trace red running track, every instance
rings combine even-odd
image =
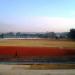
[[[0,56],[6,56],[4,57],[9,56],[16,57],[14,56],[20,57],[24,57],[29,56],[29,57],[33,56],[37,56],[41,57],[46,56],[70,56],[75,55],[75,49],[71,49],[61,48],[57,48],[43,47],[23,47],[9,46],[0,46]]]

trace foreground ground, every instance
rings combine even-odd
[[[4,40],[0,40],[0,46],[24,46],[28,47],[26,46],[31,47],[29,46],[34,47],[36,46],[39,47],[37,46],[42,47],[40,46],[45,47],[58,47],[63,48],[61,47],[67,48],[65,47],[71,48],[75,48],[75,41],[67,40],[56,40],[42,39],[35,39],[21,40],[12,40],[2,39]]]
[[[75,75],[75,70],[16,70],[10,71],[12,70],[6,71],[6,70],[2,72],[1,70],[0,75]]]
[[[25,70],[23,66],[21,67],[20,65],[20,68],[13,69],[13,67],[17,67],[14,65],[0,65],[0,75],[75,75],[75,69],[63,69],[59,70],[61,69],[55,70]],[[28,67],[30,66],[25,66]],[[19,67],[19,66],[18,65],[18,67]]]

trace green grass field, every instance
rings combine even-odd
[[[30,46],[35,47],[37,46],[38,47],[53,47],[66,48],[75,48],[75,41],[67,40],[51,40],[47,39],[39,40],[40,39],[36,40],[32,39],[33,40],[0,40],[0,46],[24,46],[29,47],[27,46],[32,47]]]

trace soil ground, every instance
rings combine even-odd
[[[0,65],[0,75],[75,75],[75,69],[62,69],[54,70],[56,69],[52,70],[25,70],[25,68],[24,68],[22,64],[22,68],[20,65],[20,68],[17,68],[13,69],[13,67],[18,67],[14,65]],[[26,68],[28,67],[30,66],[26,66]]]

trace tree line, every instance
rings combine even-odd
[[[58,39],[63,39],[64,38],[69,39],[67,38],[72,39],[74,40],[75,38],[75,29],[70,29],[70,31],[69,32],[59,33],[52,32],[38,33],[23,33],[19,32],[15,33],[11,32],[7,33],[2,33],[0,34],[0,38],[45,38]]]

